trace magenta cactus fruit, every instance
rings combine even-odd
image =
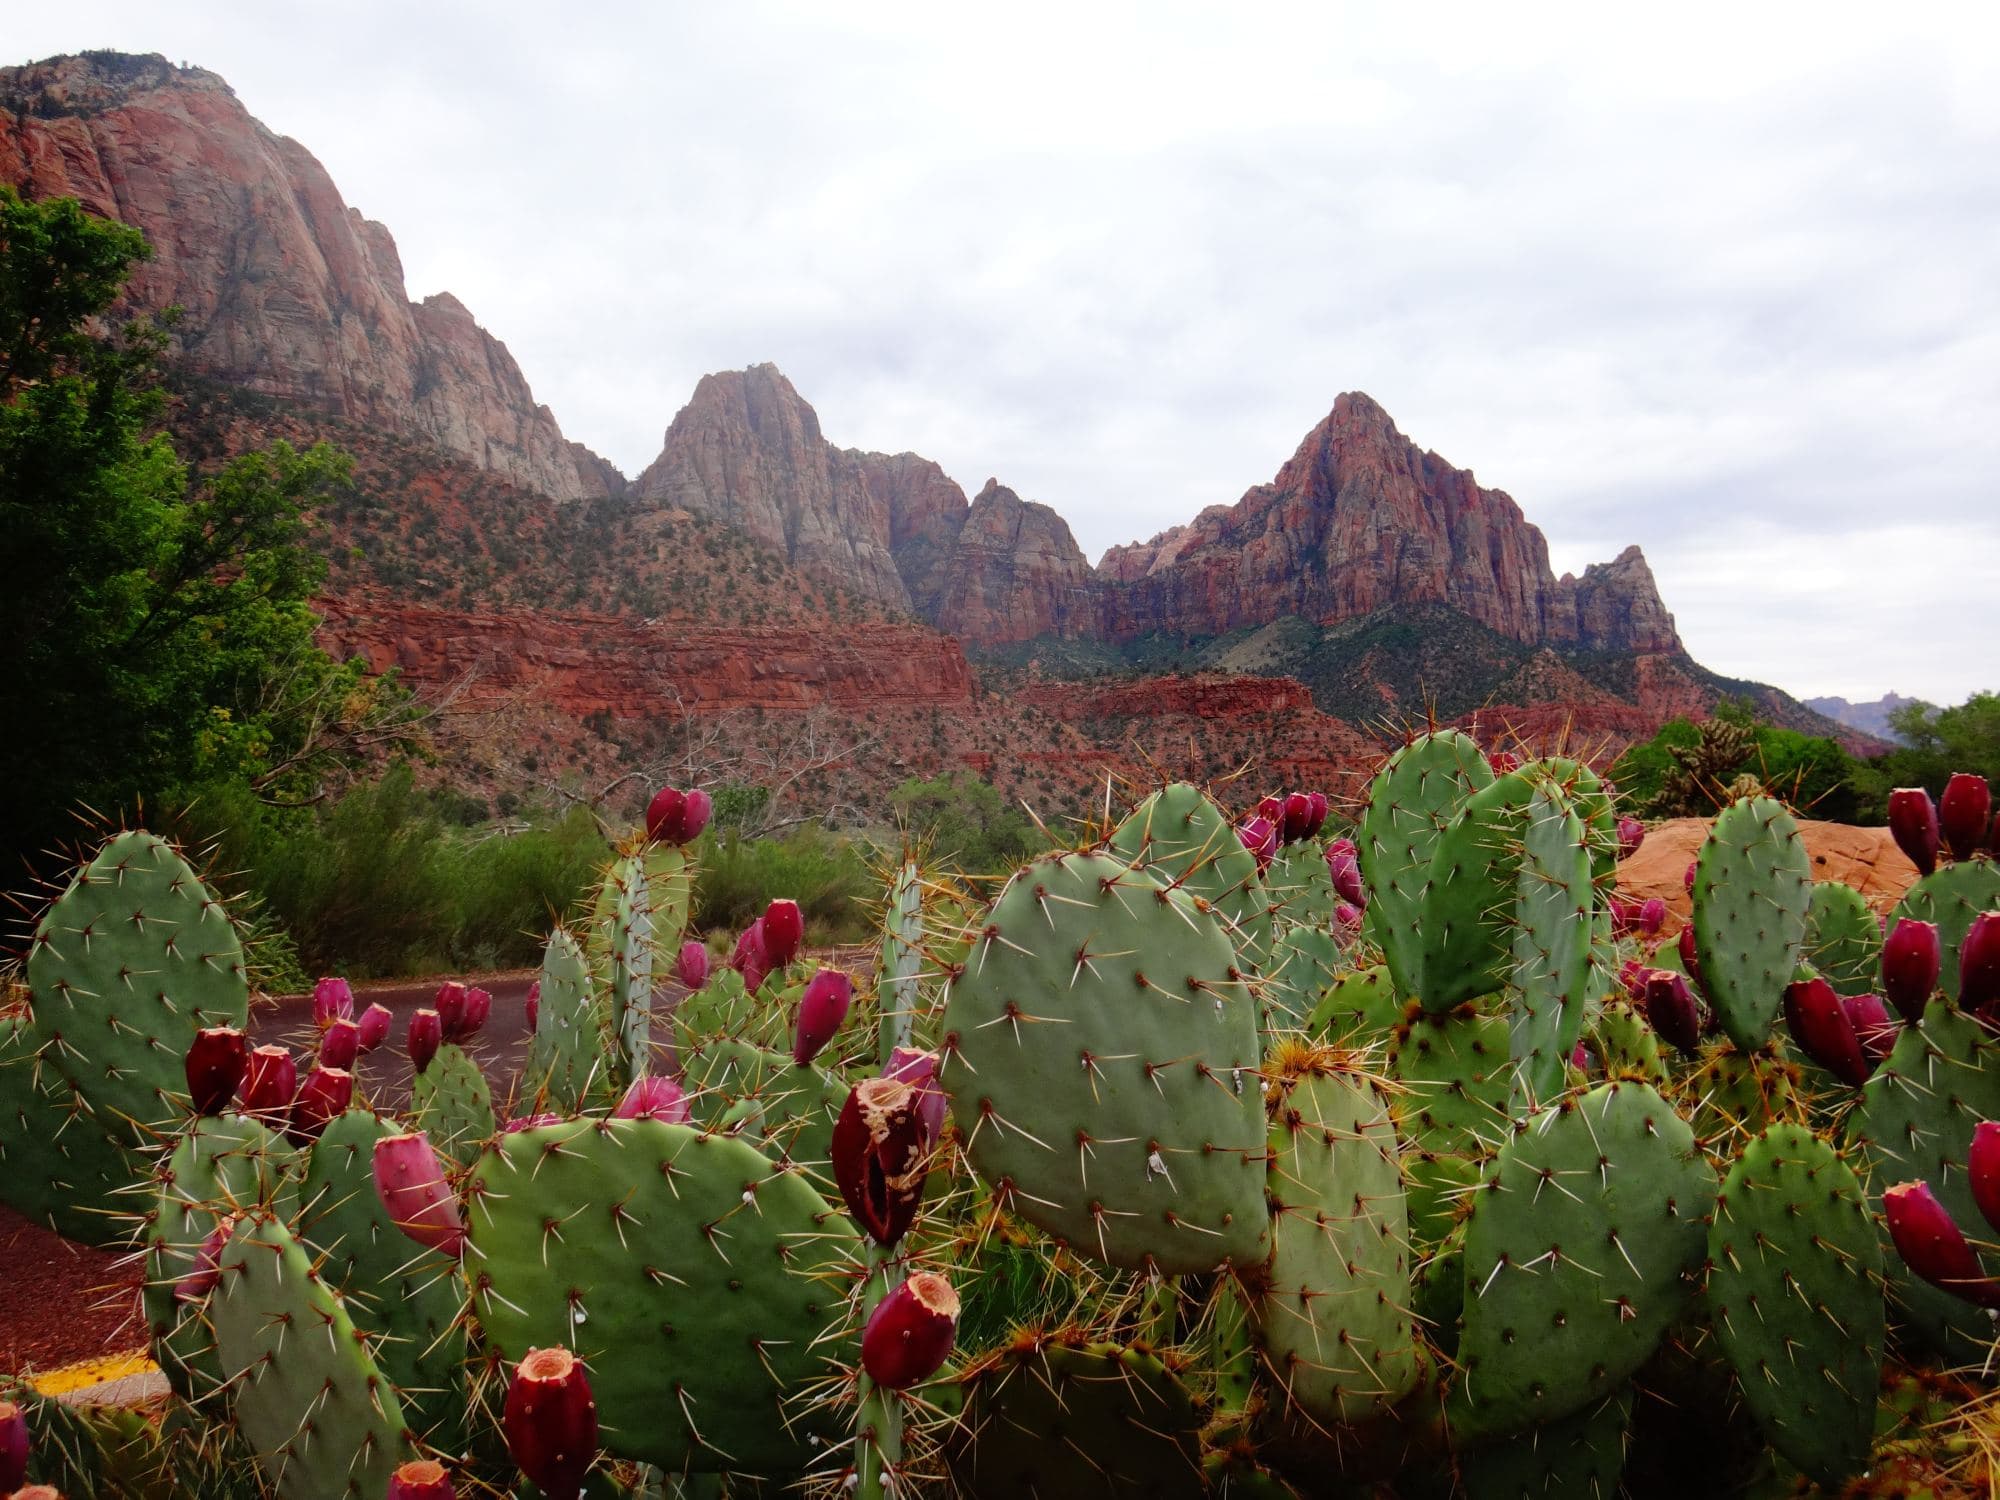
[[[0,1491],[12,1491],[24,1482],[30,1453],[30,1431],[25,1413],[14,1402],[0,1401]]]
[[[1285,797],[1283,822],[1281,826],[1281,842],[1288,844],[1302,840],[1309,836],[1312,819],[1312,807],[1310,799],[1305,793],[1293,792]]]
[[[198,1031],[184,1059],[184,1067],[192,1108],[197,1115],[210,1116],[222,1113],[236,1095],[246,1070],[249,1050],[245,1034],[236,1028],[218,1027]]]
[[[1889,930],[1883,944],[1881,966],[1883,988],[1890,1003],[1907,1021],[1917,1022],[1937,985],[1942,960],[1938,928],[1932,923],[1905,917]]]
[[[374,1148],[373,1171],[377,1194],[398,1230],[418,1243],[447,1254],[458,1255],[465,1239],[458,1201],[447,1179],[444,1166],[433,1149],[425,1133],[415,1132],[378,1139]]]
[[[295,1142],[304,1143],[316,1140],[330,1122],[346,1111],[352,1103],[354,1084],[353,1074],[345,1069],[315,1065],[301,1084],[291,1107],[287,1133]]]
[[[1237,827],[1239,841],[1256,859],[1260,873],[1269,867],[1278,846],[1278,832],[1273,820],[1257,814]]]
[[[681,843],[692,843],[705,831],[711,819],[713,806],[710,794],[697,787],[686,792],[681,830]]]
[[[648,1075],[634,1079],[612,1114],[615,1119],[652,1119],[672,1124],[683,1124],[689,1120],[691,1112],[690,1104],[684,1089],[675,1080],[662,1076]]]
[[[1974,918],[1961,943],[1959,1003],[1966,1011],[1985,1018],[2000,1004],[2000,910],[1983,912]]]
[[[1614,895],[1608,895],[1607,901],[1614,936],[1622,938],[1631,934],[1636,927],[1640,904]]]
[[[378,1003],[371,1003],[362,1014],[358,1021],[360,1050],[365,1054],[378,1048],[387,1041],[392,1023],[392,1015],[388,1008]]]
[[[1699,968],[1694,925],[1690,922],[1683,926],[1676,940],[1676,950],[1684,971],[1695,988],[1706,995]]]
[[[1362,909],[1346,902],[1338,902],[1333,911],[1333,933],[1337,941],[1345,945],[1359,938],[1365,917]]]
[[[450,1038],[455,1041],[466,1041],[478,1033],[490,1018],[492,1001],[491,993],[482,987],[470,986],[465,991],[464,1011],[458,1036]]]
[[[1882,1207],[1894,1245],[1906,1265],[1924,1280],[1966,1300],[1985,1307],[2000,1307],[2000,1288],[1985,1274],[1975,1250],[1926,1182],[1914,1181],[1893,1185],[1883,1194]]]
[[[1866,1082],[1874,1066],[1863,1053],[1856,1029],[1837,993],[1822,977],[1789,984],[1784,993],[1783,1008],[1789,1030],[1799,1046],[1810,1057],[1846,1084],[1857,1088]]]
[[[809,981],[800,1000],[794,1034],[793,1060],[800,1066],[808,1064],[831,1040],[848,1014],[852,998],[852,982],[845,971],[823,967]]]
[[[594,1401],[582,1363],[565,1348],[530,1349],[517,1367],[506,1396],[502,1425],[510,1454],[521,1471],[550,1500],[576,1500],[596,1454],[598,1425]]]
[[[769,902],[762,918],[762,927],[765,945],[774,969],[783,968],[797,955],[804,933],[803,916],[796,902],[789,899],[780,898]]]
[[[468,1009],[467,987],[459,981],[446,981],[439,986],[434,999],[434,1009],[440,1020],[442,1031],[442,1041],[457,1042],[462,1037]]]
[[[1683,975],[1663,970],[1645,972],[1645,1003],[1647,1018],[1656,1033],[1686,1056],[1693,1057],[1698,1053],[1702,1031],[1700,1008]]]
[[[245,1113],[281,1122],[287,1118],[298,1083],[296,1063],[289,1049],[276,1045],[255,1048],[249,1054],[239,1091],[239,1107]]]
[[[2000,1121],[1981,1121],[1975,1128],[1968,1152],[1967,1165],[1970,1188],[1976,1205],[1989,1225],[1996,1233],[2000,1233]]]
[[[538,1027],[541,981],[537,979],[531,983],[524,997],[524,1017],[527,1031],[532,1034]]]
[[[1281,829],[1285,813],[1286,796],[1282,792],[1265,796],[1258,802],[1253,810],[1253,815],[1264,818],[1276,829]]]
[[[436,1054],[443,1040],[443,1024],[439,1013],[435,1009],[421,1008],[413,1014],[407,1032],[407,1049],[416,1072],[421,1073],[425,1071]]]
[[[1892,791],[1889,800],[1888,823],[1894,841],[1922,874],[1927,875],[1935,870],[1940,837],[1937,809],[1928,792],[1922,788],[1899,788]]]
[[[699,990],[706,984],[710,970],[710,960],[707,948],[700,941],[690,940],[683,943],[677,956],[676,969],[680,980],[690,991]]]
[[[895,1288],[875,1307],[862,1334],[861,1365],[874,1384],[887,1389],[905,1389],[926,1379],[941,1367],[952,1349],[960,1307],[959,1298],[949,1282],[935,1273],[919,1271]]]
[[[1366,892],[1358,861],[1358,852],[1352,840],[1340,837],[1327,845],[1325,856],[1331,883],[1336,894],[1340,899],[1356,907],[1366,907]]]
[[[402,1464],[392,1473],[384,1500],[457,1500],[449,1474],[442,1465],[432,1459],[419,1459]]]
[[[1497,751],[1488,756],[1489,766],[1496,776],[1503,776],[1520,768],[1520,757],[1514,753],[1507,751]]]
[[[1666,902],[1661,898],[1653,897],[1640,903],[1635,923],[1636,928],[1641,935],[1648,938],[1656,936],[1664,924],[1667,914]]]
[[[239,1215],[229,1214],[221,1218],[209,1231],[196,1251],[192,1265],[174,1285],[175,1299],[186,1302],[198,1301],[212,1291],[219,1278],[220,1258],[236,1226]]]
[[[351,1018],[353,1014],[354,998],[348,981],[340,977],[327,976],[318,980],[313,990],[312,1009],[314,1023],[323,1030],[335,1019]]]
[[[1306,833],[1306,837],[1315,837],[1323,827],[1330,810],[1330,803],[1324,792],[1313,791],[1306,794],[1309,806],[1309,821]]]
[[[1871,1065],[1878,1064],[1887,1058],[1901,1030],[1900,1023],[1891,1016],[1882,997],[1874,994],[1841,997],[1841,1003],[1864,1056]]]
[[[685,793],[670,787],[664,787],[655,793],[646,810],[645,821],[647,839],[651,842],[677,844],[684,842],[680,835],[685,813]]]
[[[1959,771],[1951,775],[1938,804],[1938,828],[1944,842],[1950,849],[1955,860],[1969,860],[1986,839],[1989,823],[1993,815],[1991,788],[1985,776]]]
[[[1636,958],[1629,958],[1623,961],[1618,976],[1619,984],[1629,999],[1641,1005],[1645,1002],[1650,975],[1655,972]]]
[[[728,965],[741,974],[746,990],[755,994],[772,967],[764,939],[761,916],[739,935]]]
[[[564,1122],[565,1116],[551,1112],[542,1112],[530,1115],[511,1117],[502,1124],[500,1133],[504,1135]]]
[[[1684,870],[1683,881],[1685,891],[1691,895],[1696,881],[1698,870],[1698,862],[1691,860]]]
[[[322,1066],[345,1069],[351,1069],[360,1051],[360,1024],[351,1019],[339,1018],[331,1023],[321,1037],[318,1060]]]
[[[927,1146],[932,1145],[941,1137],[948,1108],[948,1097],[937,1081],[938,1054],[901,1046],[893,1047],[888,1065],[883,1071],[882,1077],[910,1084],[919,1091],[915,1109],[925,1129]]]
[[[890,1078],[865,1079],[851,1090],[833,1129],[830,1151],[834,1176],[851,1213],[873,1239],[887,1248],[896,1245],[914,1220],[922,1195],[930,1143],[919,1107],[919,1090],[914,1084]]]
[[[1636,818],[1625,816],[1618,819],[1616,825],[1619,858],[1626,859],[1637,853],[1643,843],[1646,832],[1644,824]]]

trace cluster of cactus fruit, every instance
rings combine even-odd
[[[0,1023],[0,1195],[79,1238],[138,1244],[152,1349],[176,1396],[162,1430],[278,1497],[842,1494],[1608,1496],[1617,1493],[1986,1493],[1978,1388],[1953,1418],[1942,1373],[1990,1364],[2000,1275],[1961,1226],[2000,1218],[2000,883],[1986,784],[1956,777],[1939,808],[1899,792],[1891,828],[1924,873],[1882,924],[1853,891],[1814,881],[1797,825],[1778,800],[1745,795],[1718,816],[1689,872],[1690,921],[1617,893],[1617,864],[1645,835],[1584,763],[1486,753],[1460,733],[1429,731],[1387,757],[1346,833],[1320,793],[1279,793],[1234,816],[1202,788],[1163,785],[1078,848],[1049,851],[979,895],[906,851],[889,865],[872,977],[811,961],[798,906],[776,899],[718,966],[683,932],[705,795],[662,791],[574,928],[553,931],[527,1002],[528,1062],[500,1108],[470,1051],[492,997],[453,983],[410,1022],[408,1100],[363,1096],[354,1066],[390,1029],[335,979],[314,993],[314,1060],[302,1081],[285,1046],[250,1047],[242,957],[227,915],[175,850],[141,832],[114,837],[42,916],[28,963],[32,1010]],[[110,1444],[81,1442],[51,1402],[0,1390],[0,1494],[30,1478],[102,1493]]]

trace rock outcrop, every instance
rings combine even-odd
[[[939,628],[983,645],[1010,643],[1050,635],[1088,635],[1096,624],[1098,592],[1091,568],[1062,518],[1050,507],[1023,499],[991,478],[968,507],[956,517],[936,516],[930,523],[925,561],[919,562],[912,547],[899,554],[916,612]]]
[[[174,343],[194,373],[431,442],[536,492],[563,500],[616,492],[608,463],[566,441],[548,408],[536,404],[513,357],[448,293],[412,304],[389,230],[347,206],[320,163],[298,142],[274,134],[251,116],[220,77],[154,57],[93,52],[0,70],[0,178],[32,197],[74,196],[93,212],[131,224],[146,233],[154,254],[129,283],[126,302],[134,310],[184,309]]]

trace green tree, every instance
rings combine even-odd
[[[1872,762],[1867,788],[1867,811],[1873,821],[1885,819],[1888,791],[1898,786],[1922,786],[1937,797],[1954,771],[1979,773],[2000,789],[2000,692],[1974,693],[1964,704],[1942,708],[1923,702],[1909,704],[1891,713],[1891,725],[1905,743]]]
[[[991,784],[957,773],[950,776],[927,780],[910,777],[892,792],[891,801],[900,822],[914,834],[929,836],[939,859],[969,874],[1000,874],[1009,872],[1047,843],[1028,815],[1005,800]]]
[[[0,536],[0,647],[8,663],[0,687],[0,859],[34,855],[73,830],[78,805],[125,815],[142,800],[188,798],[206,785],[247,785],[265,800],[307,802],[320,796],[326,775],[373,742],[405,733],[411,716],[400,692],[353,664],[334,663],[314,646],[309,598],[325,566],[306,546],[305,508],[345,479],[346,460],[323,445],[300,453],[283,444],[236,459],[207,480],[193,481],[165,435],[151,431],[164,410],[155,373],[166,343],[161,329],[140,319],[109,338],[92,330],[147,247],[136,230],[88,215],[71,199],[35,204],[0,186]]]

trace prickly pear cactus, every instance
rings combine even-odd
[[[1829,1146],[1803,1126],[1780,1123],[1750,1141],[1722,1183],[1708,1235],[1708,1302],[1715,1338],[1737,1374],[1745,1403],[1774,1447],[1818,1482],[1836,1487],[1868,1466],[1885,1332],[1881,1249],[1860,1182]]]
[[[1383,964],[1344,972],[1322,991],[1308,1018],[1304,1028],[1309,1036],[1328,1042],[1344,1042],[1356,1046],[1386,1045],[1395,1027],[1402,1021],[1403,1005]]]
[[[30,1220],[50,1226],[70,1239],[110,1247],[126,1244],[133,1205],[125,1192],[138,1177],[134,1160],[94,1116],[81,1109],[69,1085],[37,1055],[38,1042],[28,1013],[0,1017],[0,1199]]]
[[[1889,927],[1908,917],[1937,925],[1941,952],[1939,986],[1955,1001],[1959,990],[1959,950],[1974,918],[1983,912],[2000,908],[2000,868],[1991,859],[1977,859],[1945,865],[1914,883],[1891,913]]]
[[[1271,1101],[1269,1188],[1273,1217],[1273,1252],[1256,1312],[1261,1347],[1278,1389],[1310,1419],[1326,1423],[1358,1422],[1396,1404],[1415,1384],[1422,1368],[1410,1312],[1409,1243],[1390,1100],[1381,1083],[1354,1068],[1349,1055],[1331,1048],[1283,1045],[1267,1067],[1278,1087]]]
[[[1015,873],[991,910],[946,1001],[940,1073],[974,1168],[997,1189],[1004,1207],[1109,1265],[1174,1273],[1261,1262],[1268,1250],[1256,1003],[1237,971],[1235,950],[1217,920],[1186,894],[1106,853],[1044,856]]]
[[[1724,1030],[1746,1053],[1764,1044],[1803,952],[1811,894],[1810,863],[1792,814],[1773,798],[1758,796],[1737,800],[1718,816],[1699,852],[1693,898],[1693,922],[1702,983]]]
[[[705,1042],[681,1056],[682,1079],[689,1092],[693,1120],[717,1130],[747,1135],[768,1155],[807,1167],[823,1177],[828,1167],[832,1129],[850,1089],[847,1083],[815,1065],[798,1066],[791,1056],[725,1037]]]
[[[842,1322],[846,1264],[859,1258],[854,1228],[795,1172],[784,1170],[744,1141],[651,1120],[580,1120],[515,1132],[496,1141],[475,1163],[469,1183],[467,1276],[475,1313],[500,1357],[517,1361],[529,1347],[567,1346],[588,1366],[603,1440],[615,1455],[672,1469],[784,1476],[803,1470],[832,1417],[788,1400],[825,1373],[829,1358],[847,1357],[827,1337]]]
[[[1829,982],[1842,996],[1873,992],[1879,985],[1882,934],[1876,918],[1859,891],[1838,881],[1821,881],[1812,886],[1803,961]]]
[[[922,872],[913,858],[899,864],[888,895],[878,969],[878,1056],[887,1057],[894,1048],[911,1046],[923,1004],[918,980],[924,966],[924,916]]]
[[[1631,1079],[1664,1090],[1668,1082],[1668,1072],[1657,1035],[1631,1004],[1621,1001],[1608,1003],[1599,1011],[1591,1026],[1587,1040],[1608,1080]]]
[[[1322,842],[1311,838],[1279,848],[1264,875],[1264,885],[1269,894],[1274,924],[1279,931],[1302,928],[1323,932],[1330,927],[1336,900]]]
[[[435,1149],[461,1165],[468,1163],[483,1143],[495,1133],[497,1125],[488,1084],[478,1064],[456,1043],[442,1043],[426,1070],[413,1076],[410,1114],[416,1128],[427,1132]]]
[[[264,1478],[279,1500],[374,1500],[386,1492],[391,1472],[408,1457],[405,1414],[387,1378],[373,1360],[337,1294],[321,1280],[310,1259],[281,1221],[263,1213],[241,1219],[220,1258],[220,1275],[209,1304],[219,1362],[226,1375],[234,1419],[254,1449]]]
[[[1513,1437],[1475,1447],[1462,1456],[1461,1469],[1466,1500],[1617,1500],[1633,1401],[1629,1385],[1573,1415],[1537,1427]]]
[[[1420,997],[1427,1010],[1442,1013],[1507,983],[1513,960],[1511,941],[1523,838],[1535,797],[1547,784],[1525,767],[1498,777],[1466,799],[1437,842],[1419,911]]]
[[[654,939],[643,855],[629,855],[613,870],[618,880],[608,931],[611,1083],[619,1089],[650,1070],[650,1030]]]
[[[1406,1144],[1408,1215],[1414,1241],[1427,1248],[1442,1240],[1455,1221],[1466,1191],[1480,1176],[1480,1162],[1505,1139],[1510,1129],[1513,1070],[1509,1053],[1509,1027],[1506,1017],[1465,1008],[1442,1017],[1418,1013],[1396,1030],[1389,1058],[1390,1075],[1398,1087],[1396,1106],[1398,1134]]]
[[[65,1079],[108,1134],[135,1148],[151,1147],[155,1130],[177,1125],[184,1103],[183,1059],[198,1029],[245,1025],[248,993],[240,941],[222,905],[169,843],[145,832],[125,832],[110,839],[37,923],[27,963],[35,1026],[47,1062]]]
[[[1110,837],[1110,853],[1150,873],[1164,886],[1175,887],[1208,902],[1228,931],[1246,967],[1261,969],[1269,957],[1271,900],[1259,875],[1256,859],[1243,845],[1223,809],[1196,786],[1175,782],[1146,797]]]
[[[1726,1155],[1747,1139],[1775,1123],[1804,1120],[1806,1103],[1798,1088],[1800,1069],[1787,1056],[1782,1043],[1774,1036],[1766,1045],[1746,1054],[1724,1040],[1706,1047],[1697,1065],[1677,1082],[1673,1094],[1699,1140]]]
[[[1387,760],[1370,783],[1368,805],[1357,831],[1358,858],[1369,895],[1368,928],[1381,947],[1398,993],[1410,998],[1419,994],[1423,958],[1422,906],[1437,843],[1464,800],[1493,781],[1493,773],[1477,743],[1455,730],[1443,730],[1416,737]]]
[[[1323,929],[1301,925],[1285,926],[1273,943],[1272,955],[1264,975],[1264,993],[1269,1004],[1272,1023],[1287,1030],[1310,1029],[1310,1019],[1328,988],[1337,983],[1347,962],[1336,941]]]
[[[710,1041],[720,1039],[737,1040],[770,1050],[784,1042],[786,1012],[773,993],[754,996],[746,991],[740,973],[726,968],[714,972],[702,989],[684,997],[673,1011],[672,1024],[677,1054],[682,1056]]]
[[[1448,1406],[1454,1436],[1471,1442],[1570,1416],[1614,1391],[1642,1365],[1687,1303],[1706,1248],[1705,1219],[1715,1199],[1715,1177],[1686,1127],[1654,1089],[1618,1081],[1520,1120],[1474,1196],[1465,1239],[1464,1308],[1458,1375]]]
[[[1583,1029],[1589,995],[1594,899],[1589,852],[1583,823],[1564,794],[1551,784],[1534,789],[1523,829],[1514,896],[1509,1036],[1521,1102],[1547,1101],[1562,1089],[1569,1060]]]
[[[540,1097],[552,1111],[573,1114],[581,1110],[592,1089],[603,1085],[606,1068],[598,1023],[593,1006],[588,966],[580,945],[568,931],[559,927],[552,932],[545,947],[540,977],[540,996],[536,1025],[522,1081],[524,1094],[530,1103]]]

